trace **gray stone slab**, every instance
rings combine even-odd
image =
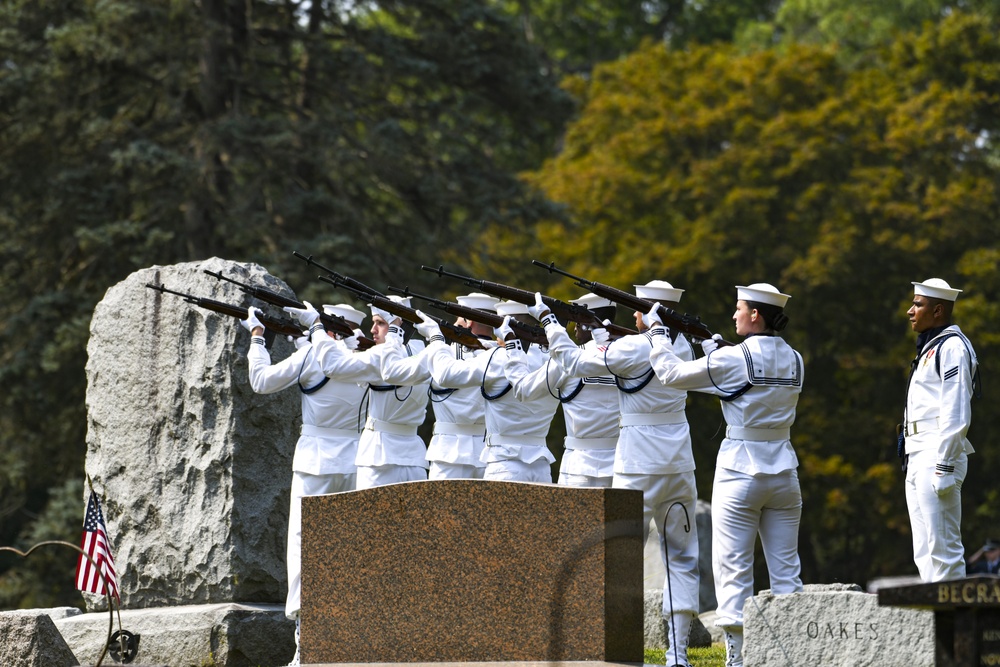
[[[26,667],[66,667],[77,664],[75,657],[50,617],[43,612],[34,610],[26,612],[10,612],[0,613],[0,665]]]
[[[146,664],[162,664],[174,667],[201,667],[206,664],[215,667],[248,667],[286,665],[294,653],[294,623],[285,617],[283,605],[247,604],[216,604],[121,610],[121,628],[140,636],[136,662]],[[68,617],[57,621],[55,625],[81,664],[95,664],[108,635],[109,617],[108,612],[97,612]],[[103,664],[114,664],[106,658]],[[114,628],[118,629],[117,613]]]
[[[663,614],[663,591],[654,589],[644,591],[644,648],[649,649],[667,649],[670,645],[670,638],[668,637],[666,620]],[[689,637],[689,647],[706,647],[711,646],[713,639],[711,632],[704,624],[701,615],[693,620]]]
[[[821,665],[825,667],[934,667],[934,617],[932,612],[879,606],[877,595],[862,592],[859,586],[851,584],[807,585],[802,593],[779,595],[765,591],[747,600],[744,609],[744,667],[756,667]]]

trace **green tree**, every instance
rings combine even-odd
[[[907,520],[894,444],[894,424],[900,419],[907,366],[914,347],[904,314],[913,293],[909,282],[939,275],[966,288],[956,318],[976,342],[986,375],[996,336],[987,330],[997,293],[995,221],[1000,211],[994,141],[997,132],[1000,55],[994,22],[981,16],[957,13],[917,34],[904,34],[868,68],[846,68],[834,49],[798,46],[743,55],[734,47],[717,46],[675,51],[652,45],[569,86],[582,100],[582,112],[569,128],[562,152],[527,178],[565,208],[569,222],[554,220],[536,225],[527,239],[508,228],[487,238],[497,274],[527,249],[576,273],[623,287],[660,277],[687,289],[681,305],[700,314],[712,329],[730,336],[735,285],[767,280],[791,294],[788,339],[806,357],[806,385],[792,439],[800,456],[805,503],[801,542],[807,581],[847,581],[912,571]],[[966,486],[966,535],[977,542],[997,516],[992,482],[1000,462],[987,445],[998,423],[984,403],[974,406],[973,442],[982,444]],[[690,406],[702,494],[708,496],[720,421],[717,400],[694,396]]]
[[[856,0],[785,0],[771,20],[743,23],[735,39],[744,44],[760,44],[769,45],[778,42],[789,44],[837,45],[843,58],[847,62],[875,56],[875,49],[889,45],[901,32],[919,32],[926,23],[936,23],[956,12],[979,13],[993,17],[999,16],[1000,4],[995,0],[965,0],[958,2],[947,0],[882,0],[878,2],[867,2]]]
[[[518,19],[529,42],[536,44],[553,70],[562,73],[586,74],[596,65],[621,58],[638,48],[644,40],[664,41],[674,48],[682,48],[691,43],[729,42],[748,25],[769,25],[781,3],[777,0],[649,0],[642,2],[631,0],[501,0],[497,3],[507,12]]]

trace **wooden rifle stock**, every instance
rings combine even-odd
[[[592,311],[584,305],[567,302],[542,294],[542,301],[556,317],[562,323],[571,321],[594,328],[605,328],[611,338],[614,339],[639,332],[612,323],[606,324]],[[422,266],[422,270],[435,273],[440,277],[448,277],[463,281],[467,285],[478,289],[483,292],[499,298],[532,306],[536,303],[535,293],[508,285],[478,279],[444,270],[443,265],[437,268]]]
[[[215,272],[205,269],[204,273],[223,281],[229,282],[236,285],[243,291],[253,297],[272,305],[282,308],[289,307],[299,309],[304,309],[306,304],[268,289],[247,284],[223,275],[219,272]],[[326,330],[336,333],[344,337],[355,337],[354,328],[346,319],[339,316],[320,312],[320,319]],[[370,348],[375,345],[375,341],[363,336],[358,338],[358,348],[362,350]]]
[[[187,302],[205,309],[244,320],[248,318],[248,308],[229,304],[168,289],[164,286],[147,283],[145,287],[161,292],[181,297]],[[277,334],[298,338],[305,335],[301,329],[291,321],[274,319],[264,315],[258,315],[258,319],[265,328]]]
[[[587,280],[579,276],[574,275],[555,266],[554,262],[546,264],[537,260],[532,260],[532,264],[546,269],[551,273],[556,273],[572,279],[576,285],[623,306],[642,313],[648,313],[655,303],[614,287],[605,284]],[[712,333],[699,317],[686,314],[681,315],[672,309],[661,304],[657,313],[666,326],[676,331],[687,334],[698,340],[704,340],[714,337]],[[719,347],[732,346],[731,342],[724,340],[718,340]]]
[[[447,302],[431,297],[415,293],[406,288],[401,288],[388,287],[389,290],[398,294],[419,299],[426,302],[431,306],[446,313],[483,324],[496,329],[502,325],[504,316],[484,310],[467,306],[452,302]],[[548,340],[543,328],[524,323],[512,318],[509,323],[516,337],[527,343],[534,343],[541,346],[548,346]]]

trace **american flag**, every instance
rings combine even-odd
[[[87,558],[82,555],[78,559],[76,575],[76,586],[78,590],[99,594],[110,592],[120,602],[117,577],[110,548],[110,543],[99,500],[95,492],[91,490],[85,518],[81,543],[81,549],[92,558],[97,565],[96,569]],[[99,576],[102,572],[104,577]]]

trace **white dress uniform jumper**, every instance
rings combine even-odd
[[[749,336],[739,345],[719,348],[698,360],[684,360],[667,336],[659,336],[649,359],[660,381],[667,386],[719,396],[727,428],[717,458],[712,504],[713,532],[713,571],[718,602],[716,625],[724,629],[728,667],[742,667],[743,605],[753,594],[753,555],[758,533],[764,550],[772,592],[780,594],[802,591],[800,559],[797,551],[802,502],[797,472],[798,461],[789,439],[803,380],[803,358],[781,338],[761,334]],[[744,300],[756,295],[756,286],[738,289],[738,298]],[[788,299],[769,286],[775,293],[762,298]],[[752,296],[739,290],[753,291]]]
[[[355,490],[356,481],[356,459],[359,437],[358,412],[365,390],[356,384],[332,381],[323,374],[312,345],[306,344],[284,360],[272,365],[263,337],[253,337],[248,351],[249,381],[255,393],[271,394],[296,385],[301,393],[302,427],[294,452],[286,559],[288,590],[286,601],[286,616],[296,618],[299,612],[301,589],[301,499],[305,496]],[[336,345],[344,345],[330,339]]]
[[[324,375],[342,381],[367,384],[367,414],[358,447],[356,462],[358,469],[357,489],[362,489],[385,484],[426,479],[426,445],[416,432],[425,419],[430,378],[418,355],[423,348],[422,341],[413,340],[399,347],[387,341],[364,351],[350,351],[327,336],[314,333],[312,338]],[[397,364],[392,375],[384,376],[381,369],[383,356],[401,352],[407,359],[406,363]]]
[[[545,327],[552,357],[571,377],[594,377],[611,374],[617,381],[620,416],[620,427],[614,462],[613,487],[637,489],[643,492],[644,543],[652,520],[660,528],[661,554],[668,575],[664,582],[663,607],[672,648],[668,651],[667,664],[687,665],[686,651],[691,622],[699,611],[698,596],[699,581],[697,525],[694,518],[697,500],[690,432],[685,413],[686,392],[656,383],[649,361],[654,339],[650,332],[626,336],[611,342],[605,350],[579,348],[560,324],[552,323]],[[693,351],[684,336],[677,336],[677,353],[693,359]]]

